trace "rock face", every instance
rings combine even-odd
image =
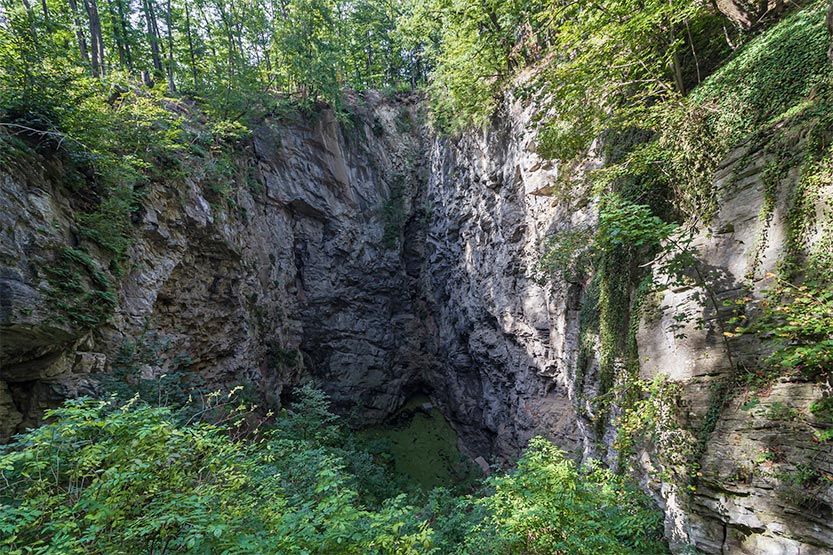
[[[647,379],[662,373],[683,385],[681,418],[685,428],[697,431],[712,423],[700,464],[700,477],[693,495],[668,511],[682,516],[669,531],[669,536],[709,554],[802,553],[823,554],[833,549],[833,471],[833,445],[816,440],[816,433],[829,427],[814,417],[810,404],[830,395],[830,384],[814,383],[800,377],[783,378],[760,392],[738,387],[725,396],[727,384],[738,384],[737,372],[753,372],[769,352],[767,346],[750,337],[724,339],[735,298],[763,299],[765,290],[774,286],[774,277],[788,249],[792,195],[801,178],[798,168],[790,168],[770,192],[766,191],[766,171],[777,162],[777,153],[746,143],[729,154],[716,174],[715,187],[720,205],[716,216],[695,235],[692,248],[696,250],[702,271],[708,273],[708,291],[700,285],[668,291],[659,299],[657,313],[643,316],[638,334],[640,373]],[[833,214],[830,206],[817,204],[815,220],[803,241],[808,248],[822,239]],[[806,138],[804,126],[779,130],[794,152],[804,151]],[[813,193],[819,200],[833,194],[833,183]],[[687,314],[702,318],[702,326],[689,317],[681,329],[676,315]]]
[[[469,448],[478,454],[504,455],[516,453],[535,434],[550,435],[565,449],[584,451],[589,437],[573,407],[573,374],[577,350],[578,314],[582,292],[580,284],[543,284],[534,279],[544,239],[556,229],[590,223],[591,210],[572,210],[545,195],[557,181],[559,168],[537,155],[532,108],[516,104],[507,106],[507,115],[479,134],[456,139],[437,139],[433,147],[431,176],[428,185],[431,213],[422,284],[439,332],[439,372],[429,377],[437,397],[467,439]]]
[[[725,384],[737,382],[736,368],[757,368],[769,350],[751,336],[724,340],[732,311],[724,304],[740,297],[762,298],[788,249],[790,203],[801,176],[797,168],[788,169],[773,193],[766,190],[767,169],[777,162],[777,153],[748,143],[731,152],[719,167],[713,187],[719,196],[717,215],[698,230],[691,246],[710,290],[694,286],[665,290],[643,314],[636,335],[641,379],[665,375],[682,386],[678,415],[681,432],[695,436],[710,425],[693,494],[666,485],[653,492],[667,514],[667,534],[675,552],[696,549],[706,554],[827,553],[833,550],[833,445],[815,440],[817,432],[829,426],[813,417],[810,404],[830,395],[830,386],[787,377],[762,392],[725,395]],[[477,454],[511,455],[533,435],[542,433],[574,453],[616,460],[609,446],[616,434],[610,425],[601,433],[589,419],[584,400],[595,396],[599,387],[598,361],[579,361],[579,314],[587,298],[584,284],[555,279],[542,286],[533,278],[544,238],[555,231],[586,228],[594,223],[592,201],[558,201],[558,169],[537,157],[530,109],[515,103],[487,132],[454,140],[436,140],[428,196],[432,202],[423,284],[439,333],[439,374],[431,377],[435,395]],[[822,239],[831,219],[831,206],[817,205],[814,228],[806,230],[805,246]],[[780,135],[795,153],[806,149],[806,128],[779,129]],[[639,456],[647,476],[654,463],[648,449]],[[816,193],[819,200],[833,196],[833,184]]]
[[[155,183],[145,192],[141,210],[134,214],[135,236],[122,277],[111,276],[119,306],[106,324],[89,326],[60,313],[55,304],[54,267],[65,263],[88,286],[87,270],[105,271],[95,245],[81,240],[72,232],[73,192],[61,179],[60,162],[35,155],[21,158],[26,167],[3,168],[0,219],[3,235],[0,270],[2,344],[1,437],[37,422],[42,409],[94,386],[89,373],[99,371],[105,359],[122,364],[127,357],[143,379],[181,371],[215,386],[244,382],[255,385],[272,403],[279,403],[283,387],[312,372],[340,405],[356,407],[365,419],[379,419],[398,407],[412,390],[421,389],[421,373],[432,361],[412,284],[420,266],[412,260],[420,250],[420,204],[427,172],[418,108],[408,101],[392,105],[375,96],[356,104],[357,125],[344,129],[327,110],[314,121],[265,122],[237,152],[236,186],[219,191],[212,175],[213,158],[188,160],[187,177],[180,183]],[[78,253],[90,252],[89,268],[77,268]]]
[[[0,439],[37,422],[41,411],[64,398],[95,391],[97,374],[129,363],[134,381],[164,374],[196,376],[210,386],[250,383],[272,404],[279,405],[288,388],[311,376],[331,395],[338,409],[367,421],[381,420],[417,393],[427,393],[457,429],[472,458],[512,458],[534,434],[546,435],[577,457],[601,456],[614,464],[613,431],[592,421],[586,403],[600,391],[599,360],[580,360],[580,313],[587,304],[586,282],[536,279],[543,241],[553,232],[594,226],[596,206],[586,191],[561,199],[559,168],[536,154],[533,106],[511,103],[486,129],[454,138],[434,138],[420,122],[420,106],[413,97],[394,102],[372,95],[356,105],[352,126],[343,126],[326,110],[314,121],[266,122],[236,152],[234,187],[217,189],[210,156],[189,161],[183,181],[150,185],[134,218],[135,239],[121,277],[105,267],[103,252],[74,233],[72,218],[77,195],[63,179],[59,160],[30,154],[0,169],[0,331],[3,335],[0,380]],[[641,378],[664,374],[681,385],[680,427],[692,435],[712,421],[693,494],[665,486],[651,490],[667,514],[667,533],[676,552],[692,547],[706,553],[827,553],[833,550],[832,495],[833,449],[813,436],[826,425],[808,418],[810,404],[831,392],[820,384],[782,379],[750,406],[750,396],[718,397],[714,391],[738,366],[754,366],[767,352],[762,345],[743,338],[726,342],[723,335],[729,315],[721,302],[745,295],[759,296],[769,273],[784,256],[789,195],[800,176],[791,170],[778,185],[772,217],[760,218],[766,195],[763,173],[770,160],[746,144],[725,159],[715,181],[721,206],[713,221],[702,225],[694,241],[701,269],[712,277],[710,292],[693,287],[666,290],[643,316],[636,335]],[[56,268],[71,272],[93,295],[106,274],[119,303],[107,322],[60,317],[55,295]],[[639,457],[646,475],[656,453],[646,448]],[[592,169],[602,162],[592,158],[572,174]],[[688,321],[680,334],[679,313],[699,316]],[[792,147],[802,149],[800,129]]]

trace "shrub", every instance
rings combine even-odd
[[[489,514],[475,529],[475,533],[467,539],[468,553],[538,553],[579,555],[586,554],[646,555],[668,552],[662,541],[662,514],[651,509],[648,498],[621,477],[593,462],[580,467],[549,442],[541,438],[534,438],[513,473],[490,479],[489,484],[495,492],[479,502]]]
[[[356,492],[349,487],[343,461],[324,448],[302,440],[275,437],[269,434],[249,443],[231,438],[228,428],[204,423],[182,424],[168,408],[150,407],[135,400],[119,408],[115,402],[80,399],[47,414],[52,422],[21,437],[0,452],[0,476],[4,484],[0,499],[0,545],[6,554],[76,554],[251,553],[300,554],[427,553],[429,533],[400,497],[390,500],[374,513],[363,508]]]

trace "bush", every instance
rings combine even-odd
[[[46,414],[50,422],[0,449],[0,551],[13,555],[235,554],[380,555],[551,553],[556,554],[649,554],[665,552],[661,539],[661,514],[650,509],[646,498],[613,473],[592,465],[580,468],[544,439],[534,439],[513,473],[489,479],[486,497],[456,496],[440,488],[430,494],[424,508],[418,511],[404,494],[393,495],[369,509],[358,487],[361,477],[350,474],[348,460],[357,453],[326,445],[346,432],[338,429],[321,393],[304,387],[300,403],[270,431],[255,430],[241,440],[242,421],[226,424],[199,422],[193,415],[186,421],[168,408],[145,405],[137,397],[124,404],[111,400],[78,399]],[[311,410],[309,418],[324,434],[312,434],[309,426],[297,426],[306,408]],[[214,420],[227,423],[246,411],[238,408]]]
[[[343,461],[323,448],[302,440],[277,438],[268,434],[250,443],[232,439],[224,427],[202,423],[183,424],[175,419],[169,409],[146,406],[135,401],[119,407],[114,402],[81,399],[47,414],[53,422],[25,435],[0,453],[0,470],[5,486],[0,497],[0,541],[5,553],[71,554],[254,553],[358,554],[363,553],[427,553],[429,534],[400,497],[389,501],[376,513],[362,508],[356,492],[349,487]]]
[[[475,535],[467,540],[471,553],[538,553],[580,555],[584,554],[647,555],[668,552],[662,541],[662,514],[650,508],[649,499],[620,477],[594,463],[580,467],[549,442],[541,438],[534,438],[513,473],[491,479],[489,483],[495,492],[479,502],[489,511],[489,516],[477,527]]]

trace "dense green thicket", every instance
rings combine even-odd
[[[225,395],[214,395],[198,410],[177,411],[145,404],[137,398],[127,402],[80,399],[49,413],[49,423],[20,437],[0,451],[0,546],[8,554],[132,554],[195,553],[400,554],[457,553],[462,554],[557,553],[572,554],[645,554],[666,552],[661,542],[661,514],[652,510],[643,495],[614,475],[593,465],[581,469],[546,441],[534,440],[513,473],[489,479],[481,496],[458,496],[440,488],[425,496],[413,491],[407,497],[378,475],[385,472],[366,451],[344,447],[353,441],[330,412],[323,394],[305,386],[297,404],[268,425],[257,425],[246,407]]]

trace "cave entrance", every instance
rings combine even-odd
[[[458,436],[447,420],[426,394],[422,393],[413,396],[394,414],[381,424],[362,429],[359,433],[365,440],[382,443],[382,448],[391,455],[393,469],[398,478],[426,490],[436,487],[453,487],[464,486],[471,483],[480,476],[479,469],[458,449]]]

